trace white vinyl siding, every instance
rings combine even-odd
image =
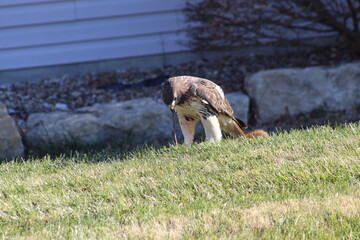
[[[188,50],[182,43],[186,39],[184,31],[186,25],[181,11],[185,4],[185,0],[69,0],[65,1],[45,0],[1,0],[0,5],[0,71],[18,69],[97,61],[172,53]]]

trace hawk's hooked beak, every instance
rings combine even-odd
[[[168,106],[172,111],[174,109],[176,104],[175,101],[175,100],[169,105]]]

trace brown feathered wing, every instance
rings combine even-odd
[[[229,117],[235,121],[238,125],[240,127],[239,131],[242,132],[241,128],[247,128],[247,124],[242,121],[234,116],[234,112],[228,101],[224,96],[222,91],[220,87],[214,83],[208,80],[199,78],[194,78],[192,83],[196,85],[195,91],[197,95],[198,96],[202,99],[209,103],[211,107],[215,109],[217,112],[225,115]]]

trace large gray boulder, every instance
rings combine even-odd
[[[16,126],[13,119],[8,115],[7,110],[4,104],[0,102],[0,160],[5,159],[12,159],[14,158],[23,156],[24,152],[24,147],[22,143],[20,135]]]
[[[28,117],[27,126],[29,130],[25,133],[24,138],[25,144],[32,150],[39,151],[37,150],[45,151],[49,150],[62,149],[67,146],[90,146],[98,144],[106,140],[105,136],[102,132],[102,125],[100,120],[93,114],[86,113],[80,114],[73,114],[65,112],[54,112],[50,113],[38,113],[32,114]]]
[[[233,92],[231,93],[225,94],[225,95],[228,100],[234,111],[234,115],[246,123],[248,123],[249,108],[250,100],[248,96],[242,93],[238,92]]]
[[[95,112],[102,125],[102,132],[106,137],[108,139],[115,142],[119,142],[129,141],[136,144],[144,144],[157,142],[161,142],[171,137],[172,124],[171,119],[171,112],[162,101],[149,98],[144,98],[112,104],[98,105],[82,109],[79,111],[86,111]]]
[[[296,114],[309,112],[320,109],[325,110],[341,110],[354,108],[360,104],[360,63],[350,63],[335,68],[313,67],[302,69],[278,69],[259,72],[249,77],[245,81],[245,88],[250,97],[255,103],[260,122],[267,122],[272,121],[285,114],[295,115]]]
[[[43,151],[55,149],[61,149],[67,146],[103,146],[109,144],[118,144],[127,143],[138,144],[157,143],[171,139],[172,128],[171,113],[162,102],[149,98],[144,98],[118,103],[97,105],[80,109],[74,113],[64,112],[42,113],[31,114],[28,119],[27,124],[28,130],[25,134],[24,139],[27,146],[31,149],[37,151]]]

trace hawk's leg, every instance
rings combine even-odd
[[[178,117],[180,125],[184,138],[185,145],[186,144],[190,144],[192,143],[194,138],[195,126],[197,122],[197,120],[190,119],[186,119],[186,117],[182,114],[178,114]]]
[[[218,118],[216,115],[212,115],[205,118],[201,117],[201,121],[203,125],[205,132],[206,140],[209,141],[219,141],[222,139],[222,135],[220,126]]]

